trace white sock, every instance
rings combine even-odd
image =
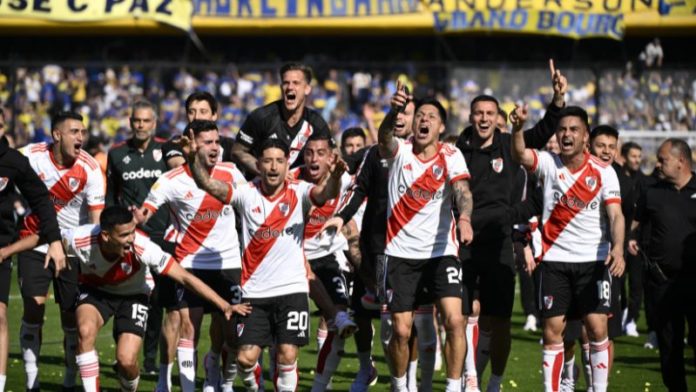
[[[317,339],[316,337],[317,345],[317,352],[320,352],[327,338],[328,334],[328,330],[319,328],[317,330]]]
[[[409,362],[407,370],[407,388],[409,392],[415,392],[418,390],[417,385],[417,374],[419,359],[414,360]]]
[[[476,357],[479,338],[479,334],[478,317],[468,317],[466,329],[466,347],[467,349],[465,359],[465,363],[464,376],[474,376],[478,377],[476,367]]]
[[[231,387],[234,383],[237,373],[236,357],[237,351],[236,349],[232,349],[225,343],[223,346],[222,354],[223,374],[223,385],[228,385]]]
[[[370,370],[372,366],[372,360],[371,351],[368,351],[364,352],[357,352],[357,356],[359,360],[360,371],[361,370]]]
[[[381,314],[380,333],[380,339],[387,364],[389,367],[389,355],[387,354],[389,351],[388,347],[392,334],[392,327],[391,316],[389,312],[384,312],[384,310]]]
[[[392,377],[392,392],[408,392],[407,385],[407,378],[405,374],[404,376],[400,377]]]
[[[582,343],[582,355],[581,360],[583,364],[583,373],[586,387],[589,388],[592,384],[592,366],[590,362],[590,343]]]
[[[80,375],[85,392],[97,392],[99,388],[99,362],[97,354],[95,350],[89,352],[83,353],[76,356],[76,362],[79,368]]]
[[[573,383],[575,382],[574,377],[575,355],[568,360],[564,362],[563,378],[572,381]]]
[[[257,391],[259,390],[260,380],[262,370],[258,362],[250,368],[246,369],[240,366],[239,368],[244,386],[248,392]]]
[[[30,389],[39,388],[38,371],[38,359],[40,355],[41,341],[41,324],[29,324],[23,321],[20,330],[20,344],[22,351],[22,355],[24,363],[26,378],[26,389]]]
[[[134,378],[136,379],[128,380],[124,378],[120,375],[118,375],[119,380],[119,384],[122,392],[136,392],[137,390],[138,385],[139,381],[139,377]]]
[[[333,331],[329,332],[326,340],[317,358],[317,363],[315,371],[315,376],[312,388],[312,391],[324,391],[331,380],[331,378],[339,365],[343,354],[345,339],[343,339]]]
[[[166,389],[166,391],[171,391],[172,386],[171,381],[171,376],[173,365],[173,362],[168,364],[160,364],[160,370],[158,380],[157,389],[159,390]]]
[[[488,382],[486,390],[488,392],[496,392],[500,391],[501,387],[502,380],[502,376],[491,373]]]
[[[609,370],[609,341],[606,337],[602,342],[590,342],[590,360],[592,368],[592,386],[594,392],[603,392],[607,391]]]
[[[489,361],[490,353],[490,344],[491,336],[490,331],[479,330],[478,343],[476,347],[476,362],[477,376],[480,381]]]
[[[177,352],[177,359],[179,370],[180,384],[182,392],[193,392],[195,388],[195,376],[196,372],[195,355],[194,343],[192,340],[180,338],[178,343]]]
[[[283,364],[277,364],[278,374],[275,385],[276,385],[276,391],[281,392],[294,392],[297,388],[298,383],[297,362],[289,365]]]
[[[542,366],[544,381],[544,390],[547,392],[557,392],[559,389],[562,370],[563,370],[564,348],[562,343],[553,345],[548,349],[543,349],[543,359]]]
[[[414,319],[414,323],[417,333],[420,368],[421,370],[419,391],[427,392],[432,390],[432,383],[435,364],[436,349],[438,344],[437,339],[437,332],[435,328],[433,317],[432,307],[428,306],[421,311],[417,309]]]
[[[76,362],[76,353],[78,341],[76,328],[64,328],[64,341],[65,363],[63,386],[68,387],[74,387],[78,370]]]
[[[220,374],[221,370],[220,368],[219,359],[220,355],[211,350],[204,356],[204,367],[206,375],[206,379],[213,385],[217,386],[220,380]]]
[[[4,374],[0,374],[0,392],[4,392],[5,388],[6,380],[7,376]]]
[[[461,388],[462,388],[460,379],[453,379],[447,378],[446,381],[446,392],[461,392]]]

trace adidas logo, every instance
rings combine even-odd
[[[256,213],[261,213],[261,210],[259,206],[257,206],[251,210],[253,211],[251,212]]]
[[[304,331],[300,331],[302,332],[298,333],[297,337],[300,338],[305,338],[305,336],[306,336]]]
[[[596,367],[596,368],[601,369],[606,369],[608,368],[606,364],[602,363],[599,363]]]
[[[547,368],[550,367],[549,363],[545,361],[544,360],[542,366]]]
[[[184,198],[185,200],[189,200],[193,199],[193,195],[191,191],[189,191],[185,194]]]

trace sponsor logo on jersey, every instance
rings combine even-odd
[[[125,156],[122,160],[123,163],[127,165],[129,164],[131,160],[130,156]]]
[[[269,139],[276,139],[278,138],[277,134],[273,133],[275,134],[271,134],[269,137]]]
[[[140,170],[134,171],[126,171],[122,173],[123,180],[133,180],[147,178],[157,178],[162,175],[162,171],[158,169],[156,170],[147,170],[143,168],[138,169]]]
[[[304,224],[296,224],[281,230],[271,229],[270,227],[266,227],[262,230],[253,231],[255,230],[249,228],[248,232],[250,237],[259,239],[260,240],[267,240],[273,238],[277,238],[286,235],[295,235],[303,232]]]
[[[585,178],[585,182],[590,191],[594,191],[597,185],[597,178],[594,176],[588,176]]]
[[[240,337],[242,336],[244,329],[244,323],[238,323],[237,326],[237,336]]]
[[[297,336],[299,338],[305,338],[305,336],[306,336],[304,331],[302,331],[298,333]]]
[[[500,156],[499,158],[493,159],[490,162],[493,170],[497,173],[501,173],[503,169],[504,165],[504,162],[502,158]]]
[[[434,164],[432,167],[432,171],[435,177],[435,178],[439,180],[442,176],[444,172],[444,171],[443,167],[437,164]]]
[[[161,161],[162,157],[162,150],[160,149],[154,149],[152,153],[153,157],[153,159],[157,162]]]
[[[229,216],[234,212],[230,206],[225,206],[222,210],[218,211],[209,209],[202,212],[197,212],[193,214],[189,213],[185,215],[186,219],[192,222],[199,222],[211,220],[215,220],[222,216]]]
[[[254,207],[251,211],[254,213],[258,213],[257,214],[261,213],[261,209],[260,206],[258,206]]]
[[[600,203],[596,200],[592,200],[592,201],[588,203],[577,197],[573,195],[568,195],[557,191],[553,193],[554,201],[575,210],[587,209],[590,210],[595,210],[598,208]]]
[[[253,138],[245,133],[242,129],[238,132],[238,136],[245,142],[251,144],[253,144]]]
[[[68,184],[71,191],[74,192],[78,189],[80,185],[80,181],[78,178],[74,177],[69,177],[68,180]]]
[[[8,177],[0,177],[0,191],[3,191],[6,187],[9,182],[9,181]]]
[[[543,296],[544,306],[546,310],[550,310],[552,308],[553,304],[554,297],[552,296]]]
[[[398,188],[399,194],[403,195],[404,193],[411,197],[415,199],[430,200],[438,200],[442,199],[443,195],[442,189],[438,189],[435,193],[427,190],[421,189],[412,189],[402,184]]]

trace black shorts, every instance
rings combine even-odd
[[[453,256],[446,256],[429,259],[416,260],[387,256],[387,280],[392,292],[387,298],[389,309],[393,312],[405,312],[415,310],[419,305],[430,304],[439,299],[446,297],[454,297],[461,298],[462,294],[461,273],[460,262]]]
[[[217,293],[220,297],[233,304],[241,303],[242,294],[240,285],[241,275],[241,269],[208,270],[198,269],[187,270],[206,284]],[[178,309],[189,308],[198,308],[202,307],[206,313],[213,312],[222,313],[217,307],[205,299],[179,285],[177,296],[181,296]]]
[[[44,270],[45,258],[46,254],[31,250],[20,253],[18,259],[18,274],[22,298],[43,297],[47,296],[50,283],[53,282],[54,292],[56,301],[59,305],[61,310],[67,312],[74,312],[77,299],[78,289],[79,261],[75,258],[70,257],[67,259],[70,264],[70,268],[64,268],[56,279],[54,275],[55,268],[53,263],[50,263],[48,268]]]
[[[608,325],[608,336],[611,340],[624,335],[623,330],[622,321],[623,311],[621,305],[621,287],[625,282],[625,273],[623,278],[618,278],[611,275],[611,304],[609,312]]]
[[[0,303],[8,304],[11,281],[12,269],[12,260],[4,260],[0,265]]]
[[[333,304],[338,305],[343,305],[347,306],[349,302],[347,288],[347,282],[334,253],[326,256],[308,261],[313,272],[322,283],[332,300]]]
[[[88,304],[94,306],[98,311],[106,324],[113,315],[114,316],[113,335],[116,339],[123,333],[131,333],[143,337],[147,326],[148,312],[148,296],[143,294],[139,295],[121,296],[104,292],[85,286],[80,286],[80,292],[77,307]]]
[[[266,347],[275,344],[290,344],[300,347],[308,344],[309,334],[309,306],[307,293],[297,293],[280,296],[260,299],[244,298],[244,301],[249,302],[252,307],[251,313],[245,316],[235,315],[236,328],[235,341],[236,345],[253,345],[261,347]]]
[[[562,262],[551,262],[545,261],[538,266],[540,283],[538,288],[538,301],[542,317],[547,318],[559,316],[568,316],[568,318],[579,318],[591,313],[609,314],[610,310],[612,285],[612,279],[607,268],[601,261],[574,263]]]
[[[510,237],[502,237],[497,240],[490,240],[483,242],[475,242],[470,246],[460,246],[460,257],[462,270],[463,294],[463,314],[470,315],[472,311],[472,302],[476,297],[480,301],[480,315],[507,318],[511,317],[514,303],[515,291],[515,267],[512,241]]]

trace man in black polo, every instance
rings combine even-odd
[[[664,141],[658,150],[656,168],[660,180],[650,187],[639,197],[629,243],[629,252],[634,255],[642,254],[647,257],[648,265],[645,292],[655,311],[655,328],[658,338],[663,382],[670,392],[688,391],[685,377],[684,350],[685,318],[689,324],[689,330],[696,328],[696,259],[696,176],[692,170],[692,152],[687,143],[679,139],[671,138]],[[640,228],[650,224],[650,237],[644,250],[639,247]]]
[[[133,104],[130,120],[132,137],[119,145],[113,147],[108,153],[107,168],[107,183],[106,202],[107,206],[117,205],[130,206],[141,206],[148,194],[150,188],[162,174],[168,170],[163,156],[162,144],[166,141],[153,136],[157,127],[156,109],[151,102],[144,100],[138,100]],[[154,374],[158,371],[155,363],[162,319],[162,308],[157,300],[159,292],[156,288],[151,297],[151,305],[149,311],[149,320],[144,343],[144,369],[146,373]],[[156,214],[143,226],[143,230],[149,234],[151,239],[166,251],[173,253],[173,248],[170,243],[163,240],[166,228],[169,222],[167,211],[163,209]]]
[[[298,166],[301,162],[301,152],[309,137],[315,133],[330,135],[328,126],[320,114],[316,111],[307,107],[307,100],[311,90],[312,71],[307,65],[294,63],[289,63],[280,68],[282,99],[256,109],[250,113],[241,127],[232,151],[237,164],[242,168],[245,174],[254,176],[258,175],[256,160],[261,145],[266,139],[276,138],[288,145],[290,149],[289,164],[291,168]]]

